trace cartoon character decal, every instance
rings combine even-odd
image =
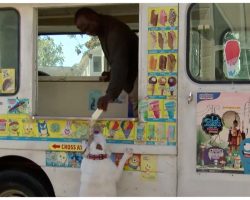
[[[216,166],[218,165],[220,160],[224,160],[226,156],[225,150],[219,147],[211,147],[205,150],[204,161],[206,165],[212,165]]]
[[[10,118],[9,123],[9,128],[10,136],[19,136],[19,122],[15,120],[11,120]]]
[[[133,155],[128,161],[128,165],[129,169],[135,170],[139,170],[140,166],[141,159],[139,154],[133,154]]]
[[[73,153],[69,153],[69,166],[75,168],[79,168],[81,164],[83,157],[81,153],[71,152]]]
[[[59,166],[66,166],[68,160],[67,155],[67,153],[65,152],[59,152],[57,155],[57,162]]]
[[[244,173],[246,174],[250,174],[250,138],[248,138],[246,139],[241,141],[240,146],[240,156],[242,163],[242,165],[244,169]]]
[[[70,121],[66,121],[66,125],[64,130],[63,131],[63,135],[66,136],[70,136],[71,134],[71,126],[72,122]]]
[[[33,134],[33,124],[31,122],[27,122],[23,124],[24,134],[27,136],[32,136]]]
[[[41,137],[42,135],[44,137],[49,136],[49,133],[46,121],[44,121],[40,122],[42,121],[38,121],[38,131]]]

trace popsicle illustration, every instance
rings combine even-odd
[[[154,32],[150,32],[151,43],[150,44],[152,49],[155,49],[156,47],[157,40],[157,36],[155,32],[153,31]]]
[[[160,55],[159,60],[159,69],[163,71],[167,70],[166,69],[167,61],[167,57],[163,55]]]
[[[173,54],[169,54],[167,57],[167,68],[169,72],[173,72],[175,68],[176,60],[175,55]]]
[[[155,71],[156,69],[157,60],[156,56],[152,55],[150,55],[149,66],[150,70]]]
[[[168,47],[171,49],[175,49],[176,47],[176,33],[173,31],[169,31],[168,34],[168,38],[167,43],[168,41]]]
[[[224,46],[224,58],[226,62],[227,70],[227,75],[230,77],[235,77],[239,71],[239,58],[241,50],[240,47],[239,41],[237,40],[232,39],[227,41],[226,42]]]
[[[160,23],[162,26],[166,26],[165,25],[167,21],[167,16],[166,11],[162,9],[160,12]]]
[[[174,9],[170,9],[169,14],[169,22],[171,26],[174,26],[174,24],[176,20],[176,15],[177,17],[175,10]]]
[[[157,26],[158,19],[158,15],[154,9],[152,10],[151,11],[150,20],[150,24],[154,26]]]
[[[160,107],[159,102],[160,101],[157,100],[153,101],[149,103],[151,111],[153,112],[154,116],[154,118],[159,119],[160,117]]]
[[[162,48],[163,50],[164,41],[163,34],[160,32],[158,32],[158,44],[161,50]]]

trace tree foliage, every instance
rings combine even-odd
[[[94,49],[96,46],[100,46],[100,42],[98,38],[99,37],[93,36],[89,41],[85,43],[85,46],[90,50]]]
[[[64,59],[62,47],[63,45],[60,43],[59,45],[55,44],[54,40],[48,36],[43,36],[38,38],[38,66],[42,67],[46,67],[61,66],[63,65]]]

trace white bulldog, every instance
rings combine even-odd
[[[106,151],[106,140],[104,136],[100,133],[94,133],[91,137],[89,146],[87,154],[84,158],[81,165],[81,180],[79,196],[84,197],[94,197],[117,196],[117,189],[116,187],[117,183],[120,178],[123,171],[123,168],[126,162],[132,155],[132,149],[126,149],[125,153],[119,163],[118,168],[109,157]],[[83,146],[87,146],[85,142],[83,142]]]

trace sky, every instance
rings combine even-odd
[[[66,67],[70,67],[77,63],[79,63],[84,51],[88,49],[84,46],[82,53],[78,55],[77,54],[75,50],[75,48],[79,43],[81,44],[85,44],[90,38],[89,36],[85,35],[84,34],[82,38],[81,35],[76,35],[76,38],[70,38],[69,36],[65,35],[50,35],[50,37],[54,39],[54,41],[58,46],[61,42],[63,45],[62,49],[63,47],[64,61],[63,66]]]

